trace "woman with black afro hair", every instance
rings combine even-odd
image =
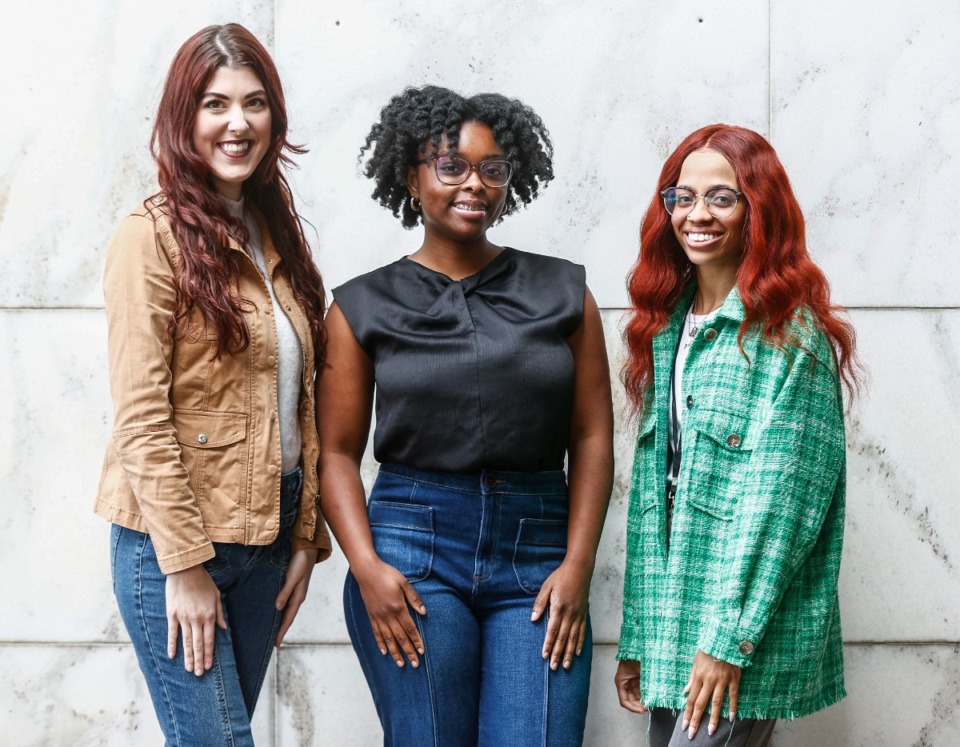
[[[464,98],[442,87],[409,88],[386,104],[367,137],[365,174],[376,182],[373,196],[409,229],[423,223],[423,242],[416,252],[338,287],[326,322],[328,358],[318,385],[322,509],[350,564],[343,597],[348,628],[379,713],[387,745],[580,745],[583,739],[592,652],[588,607],[589,585],[612,484],[612,412],[609,373],[599,312],[580,265],[493,244],[486,232],[505,216],[530,203],[552,177],[552,145],[541,119],[523,103],[493,93]],[[374,455],[381,466],[367,504],[360,472],[376,392]]]

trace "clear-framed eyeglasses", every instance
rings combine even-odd
[[[698,199],[702,198],[706,209],[711,215],[717,218],[724,218],[732,216],[743,193],[726,187],[718,187],[710,190],[704,194],[695,193],[691,189],[672,187],[662,191],[661,195],[666,211],[671,215],[683,215],[690,212],[694,207]]]
[[[487,159],[475,164],[459,157],[447,155],[438,155],[417,162],[423,164],[433,162],[437,177],[442,183],[453,186],[461,184],[467,180],[472,171],[476,170],[483,184],[490,188],[502,188],[508,186],[513,173],[513,163],[504,159]]]

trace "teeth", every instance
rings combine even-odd
[[[704,233],[687,233],[688,237],[691,241],[700,242],[704,242],[716,238],[716,234]]]
[[[223,151],[229,154],[239,155],[246,152],[249,148],[249,142],[243,142],[241,143],[221,143],[220,146]]]
[[[475,211],[486,211],[486,206],[477,204],[468,204],[458,203],[453,206],[458,210],[474,212]]]

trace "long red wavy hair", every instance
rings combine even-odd
[[[862,372],[856,353],[855,332],[843,308],[831,303],[828,281],[807,252],[804,218],[786,173],[772,146],[762,136],[748,129],[716,123],[697,130],[684,139],[665,162],[655,191],[641,224],[639,258],[626,279],[632,307],[623,333],[628,353],[621,375],[634,414],[644,409],[653,377],[653,339],[667,324],[669,316],[689,284],[695,280],[694,269],[681,248],[660,198],[660,191],[676,185],[684,161],[694,150],[709,149],[720,153],[732,166],[746,203],[741,261],[735,281],[745,308],[745,317],[739,332],[740,341],[749,330],[755,329],[780,349],[796,343],[785,333],[786,324],[803,308],[809,311],[836,351],[841,376],[852,396],[859,388]]]
[[[176,53],[167,76],[151,138],[151,150],[158,166],[159,194],[166,198],[162,209],[169,213],[173,232],[182,253],[177,270],[177,305],[168,329],[173,336],[181,333],[194,309],[199,311],[207,325],[214,327],[218,339],[215,356],[242,351],[249,343],[249,332],[242,312],[249,303],[238,294],[239,256],[228,247],[231,235],[243,245],[249,237],[243,222],[234,217],[214,190],[209,169],[193,143],[193,126],[203,93],[218,68],[249,67],[261,82],[266,93],[272,118],[270,145],[258,166],[242,187],[244,198],[262,211],[276,248],[284,260],[281,269],[290,281],[295,298],[308,315],[318,361],[323,361],[325,294],[322,279],[310,252],[292,195],[281,166],[293,166],[291,154],[303,154],[307,150],[288,141],[285,100],[277,69],[268,52],[248,30],[238,24],[205,27],[186,41]]]

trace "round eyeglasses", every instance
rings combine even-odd
[[[725,218],[731,216],[735,210],[742,193],[729,188],[721,187],[714,188],[703,194],[696,193],[689,189],[672,187],[664,190],[660,193],[666,210],[671,215],[678,214],[683,215],[692,211],[698,199],[702,197],[707,211],[716,218]]]
[[[472,171],[476,170],[483,184],[489,188],[502,188],[508,185],[511,179],[513,171],[512,163],[503,159],[486,159],[477,164],[473,164],[465,159],[447,155],[439,155],[417,162],[423,164],[433,162],[437,177],[442,183],[453,186],[465,183]]]

